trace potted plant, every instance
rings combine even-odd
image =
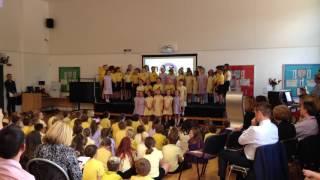
[[[272,87],[273,92],[275,90],[277,85],[280,84],[281,80],[277,80],[276,78],[269,78],[269,85],[273,86]]]

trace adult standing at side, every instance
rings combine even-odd
[[[12,80],[12,74],[7,74],[7,80],[5,81],[5,85],[7,101],[7,111],[10,116],[11,114],[11,113],[15,112],[16,100],[16,95],[17,93],[15,81]]]
[[[320,97],[320,74],[319,72],[316,76],[315,74],[315,79],[314,80],[316,84],[311,93],[313,95],[317,97]]]
[[[226,94],[229,90],[230,86],[230,83],[232,76],[230,69],[229,64],[224,64],[224,78],[225,82],[224,83],[225,89],[225,93],[224,95],[226,95]]]

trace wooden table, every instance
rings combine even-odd
[[[44,109],[74,109],[75,105],[75,104],[69,101],[69,98],[65,97],[53,98],[55,97],[44,96],[40,93],[23,93],[22,96],[22,112],[33,111],[40,111]]]

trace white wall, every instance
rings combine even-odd
[[[43,62],[47,62],[48,52],[48,42],[43,39],[49,38],[49,32],[44,25],[44,21],[49,15],[48,2],[43,0],[4,0],[4,7],[0,8],[0,52],[10,56],[10,62],[13,66],[4,66],[4,74],[12,73],[17,85],[17,89],[20,93],[26,86],[35,82],[35,76],[45,76],[46,69],[38,69],[37,64]],[[26,67],[34,66],[33,71],[25,71]],[[5,103],[6,105],[6,98]]]
[[[159,52],[159,48],[169,42],[177,43],[180,52],[201,51],[245,49],[308,47],[320,45],[320,0],[314,0],[202,0],[198,1],[192,0],[163,0],[159,1],[149,0],[130,1],[119,0],[67,0],[49,0],[50,15],[56,20],[57,26],[50,34],[50,54],[97,54],[119,53],[126,48],[130,48],[136,53],[152,53]]]

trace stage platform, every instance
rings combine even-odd
[[[225,105],[209,104],[188,104],[188,105],[185,110],[185,116],[190,117],[202,117],[219,118],[223,118],[225,114]],[[107,111],[118,114],[119,113],[132,114],[134,110],[134,105],[132,102],[120,101],[119,102],[103,103],[95,103],[94,105],[94,109],[96,113],[101,113]]]

